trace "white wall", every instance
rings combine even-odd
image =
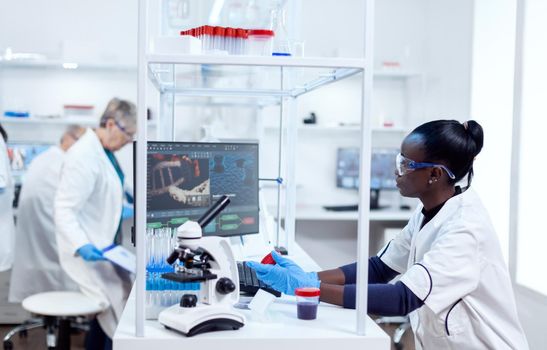
[[[450,119],[465,120],[469,118],[470,113],[471,61],[473,17],[473,0],[456,1],[448,0],[429,0],[427,8],[427,20],[426,47],[427,55],[425,64],[427,75],[427,98],[425,120],[439,119],[443,118]]]
[[[476,1],[474,14],[472,103],[471,118],[477,120],[483,127],[485,135],[484,148],[475,163],[475,178],[473,186],[479,193],[491,216],[495,228],[498,234],[504,257],[508,259],[509,229],[509,195],[510,191],[513,103],[514,54],[515,46],[516,14],[516,0],[511,0]]]
[[[515,149],[516,163],[514,163],[516,178],[512,186],[519,192],[514,192],[513,202],[515,210],[512,214],[515,221],[512,227],[511,254],[510,263],[515,276],[518,309],[531,349],[543,349],[547,341],[546,328],[547,323],[543,317],[547,312],[547,284],[544,277],[545,255],[543,248],[547,242],[544,232],[544,200],[547,195],[546,189],[536,175],[545,169],[545,165],[540,165],[537,160],[543,156],[543,142],[547,125],[544,116],[547,111],[545,78],[547,78],[547,69],[544,64],[547,59],[547,50],[544,44],[544,35],[547,28],[544,19],[547,14],[547,2],[539,0],[519,0],[519,25],[517,53],[519,59],[516,66],[517,70],[515,90],[515,114],[519,143]]]
[[[49,1],[29,0],[20,0],[16,1],[0,1],[0,50],[11,47],[18,52],[26,52],[43,53],[50,57],[61,57],[63,41],[73,42],[73,46],[84,43],[97,49],[96,57],[104,62],[117,63],[136,63],[137,2],[132,0],[123,0],[109,1],[105,0],[89,1],[53,0]]]

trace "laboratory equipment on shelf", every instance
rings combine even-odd
[[[253,30],[249,30],[248,35],[248,55],[267,56],[271,56],[273,52],[273,45],[274,31],[270,30],[257,29]]]
[[[177,229],[177,246],[167,259],[167,263],[175,265],[175,272],[161,274],[163,278],[180,283],[199,282],[202,286],[199,297],[193,294],[186,294],[182,296],[178,305],[174,305],[160,313],[158,318],[159,322],[168,328],[178,331],[187,336],[191,336],[205,332],[221,330],[237,330],[245,324],[245,317],[232,307],[239,299],[239,286],[237,266],[230,244],[225,238],[213,236],[203,237],[203,229],[229,204],[230,200],[227,196],[223,195],[210,209],[203,214],[197,222],[188,220]]]
[[[180,36],[190,36],[199,39],[201,42],[203,52],[214,53],[227,53],[231,55],[250,55],[271,56],[273,52],[273,45],[274,31],[266,29],[247,29],[205,25],[180,32]]]
[[[202,51],[207,52],[226,52],[232,55],[242,55],[246,53],[246,44],[248,36],[248,32],[247,29],[216,26],[210,26],[206,25],[179,32],[181,36],[191,36],[200,40],[202,45]]]

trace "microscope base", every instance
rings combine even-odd
[[[175,330],[189,337],[198,334],[206,332],[224,330],[236,330],[242,327],[245,322],[245,317],[239,313],[235,311],[231,307],[220,305],[199,305],[195,307],[187,308],[180,307],[179,305],[173,305],[159,314],[158,321],[167,328]]]

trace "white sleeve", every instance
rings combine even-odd
[[[435,313],[438,313],[477,288],[480,277],[480,272],[478,250],[478,242],[469,229],[460,228],[448,230],[434,242],[429,252],[424,255],[423,259],[415,264],[399,279]]]
[[[392,269],[400,273],[404,273],[407,269],[409,256],[412,237],[412,231],[415,224],[415,220],[417,220],[417,214],[421,212],[417,210],[410,220],[400,233],[380,250],[377,255],[382,261]]]
[[[72,246],[74,253],[78,248],[90,242],[85,232],[82,228],[78,218],[80,212],[92,193],[94,188],[96,175],[93,171],[92,163],[94,163],[94,159],[79,159],[75,156],[67,156],[63,165],[58,188],[56,193],[55,202],[55,220],[57,240],[62,240]]]
[[[9,174],[7,172],[7,167],[3,165],[5,164],[0,164],[0,189],[3,189],[7,187],[8,182],[8,178]],[[2,161],[0,158],[0,162]]]
[[[0,188],[4,188],[7,187],[8,183],[9,176],[12,176],[9,172],[10,167],[9,160],[7,153],[7,149],[5,146],[4,139],[0,140],[0,152],[5,152],[5,154],[0,154]],[[2,138],[1,134],[0,138]]]

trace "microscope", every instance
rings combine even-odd
[[[164,310],[159,314],[158,321],[167,328],[175,330],[189,337],[201,333],[220,330],[236,330],[243,326],[245,322],[244,316],[234,310],[233,305],[239,301],[239,277],[237,267],[231,247],[227,239],[215,236],[203,237],[203,229],[230,203],[230,199],[224,195],[197,221],[187,221],[177,229],[177,247],[168,258],[167,262],[171,265],[175,264],[175,272],[162,274],[162,278],[182,283],[199,282],[201,286],[199,298],[193,294],[187,294],[183,295],[178,305],[174,305]]]

